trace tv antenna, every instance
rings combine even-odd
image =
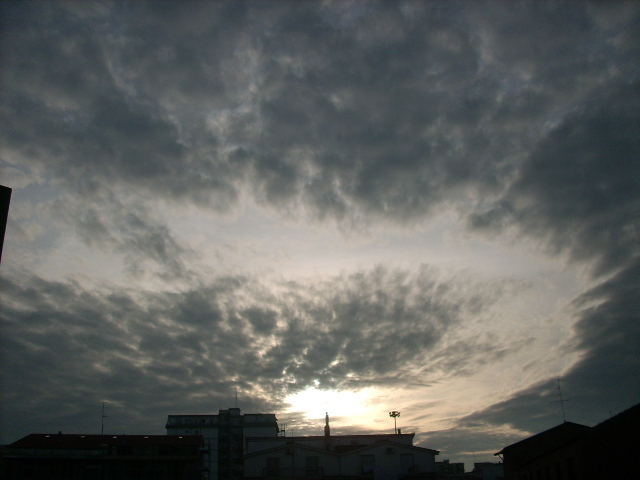
[[[108,401],[103,401],[102,403],[102,407],[101,426],[101,435],[104,435],[104,419],[108,417],[105,414],[105,403],[108,403]]]
[[[557,385],[559,400],[553,401],[550,403],[560,403],[563,421],[563,423],[566,423],[566,419],[564,407],[564,402],[566,402],[570,400],[568,399],[564,399],[562,395],[560,380],[560,378],[557,378]]]

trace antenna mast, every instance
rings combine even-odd
[[[104,435],[104,418],[108,418],[107,417],[105,414],[105,403],[108,403],[108,401],[103,401],[102,403],[102,407],[101,426],[101,435]]]
[[[237,387],[237,383],[238,382],[234,381],[235,399],[235,407],[238,408],[238,398]]]
[[[560,378],[557,378],[557,385],[559,400],[556,401],[552,401],[552,403],[560,403],[563,421],[563,423],[566,423],[566,419],[564,407],[564,402],[569,401],[569,399],[563,399],[560,382]]]

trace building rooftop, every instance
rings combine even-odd
[[[54,449],[76,449],[83,450],[98,449],[113,445],[142,446],[200,446],[203,441],[203,437],[199,435],[109,435],[75,434],[59,434],[31,434],[9,445],[8,448]]]

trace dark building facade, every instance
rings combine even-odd
[[[566,422],[557,426],[504,448],[498,455],[502,455],[504,460],[505,479],[536,480],[551,479],[551,474],[555,474],[557,469],[561,471],[560,475],[568,480],[577,480],[582,477],[578,475],[577,448],[579,440],[589,431],[590,427],[570,422]]]
[[[202,480],[204,471],[203,436],[130,435],[95,435],[63,434],[31,434],[5,447],[3,452],[0,478],[7,480],[126,480]]]
[[[506,447],[495,455],[503,455],[504,462],[505,480],[630,480],[640,478],[640,472],[636,459],[640,453],[640,404],[639,404],[593,427],[567,422]]]
[[[168,416],[166,427],[168,435],[193,434],[203,435],[206,449],[205,463],[207,468],[207,480],[226,480],[239,479],[243,477],[243,457],[246,448],[244,442],[247,437],[277,437],[279,430],[276,415],[257,413],[242,414],[240,408],[221,409],[218,414],[193,415],[185,414]]]

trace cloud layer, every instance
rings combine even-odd
[[[185,397],[191,408],[210,409],[212,404],[230,402],[234,380],[257,406],[281,407],[285,394],[308,387],[360,389],[367,386],[388,387],[429,379],[468,374],[462,361],[477,350],[493,349],[493,344],[466,345],[457,362],[453,352],[447,352],[447,364],[442,366],[440,341],[449,329],[483,312],[510,289],[495,282],[443,278],[430,268],[413,275],[380,267],[309,286],[288,282],[274,291],[248,278],[219,278],[204,286],[177,293],[127,290],[120,288],[87,289],[76,282],[55,282],[28,275],[3,282],[2,288],[7,300],[4,307],[4,360],[11,368],[5,375],[6,403],[19,411],[42,411],[52,399],[63,399],[56,408],[79,423],[88,421],[88,405],[98,405],[107,391],[109,400],[124,409],[137,405],[148,405],[134,410],[147,421],[150,413],[182,408]],[[130,427],[144,429],[144,421],[127,418]]]
[[[246,409],[283,409],[285,396],[310,386],[329,389],[392,388],[448,384],[527,353],[529,362],[515,365],[525,380],[453,417],[448,428],[423,439],[445,442],[454,454],[474,450],[472,439],[483,430],[495,444],[558,422],[556,407],[549,403],[559,375],[572,395],[574,421],[596,423],[610,409],[622,409],[640,400],[638,342],[640,192],[640,9],[632,4],[409,2],[353,2],[332,3],[168,2],[6,3],[1,6],[2,148],[0,159],[4,183],[15,188],[3,267],[3,402],[6,442],[31,431],[90,425],[97,405],[107,397],[120,417],[116,426],[158,424],[176,410],[208,411],[229,406],[233,380],[246,392]],[[473,263],[465,270],[432,267],[419,256],[400,266],[379,260],[330,274],[288,278],[260,269],[237,271],[199,247],[213,241],[203,232],[212,219],[243,219],[251,213],[273,225],[300,225],[310,238],[337,228],[350,242],[365,242],[381,231],[408,237],[428,230],[436,218],[449,217],[464,249],[478,242],[543,255],[583,271],[568,288],[554,277],[556,296],[538,304],[561,303],[565,291],[577,292],[566,308],[515,315],[509,327],[500,323],[509,302],[544,282],[539,277],[481,273]],[[273,257],[303,248],[294,239],[257,233],[255,243],[281,246]],[[577,359],[555,375],[529,373],[554,355]],[[552,347],[540,340],[554,320],[567,332]],[[539,337],[522,318],[542,317]],[[244,253],[232,236],[217,252],[233,247]],[[470,433],[468,443],[455,436],[455,427]],[[238,220],[242,233],[256,227]],[[82,263],[81,274],[67,258]]]

